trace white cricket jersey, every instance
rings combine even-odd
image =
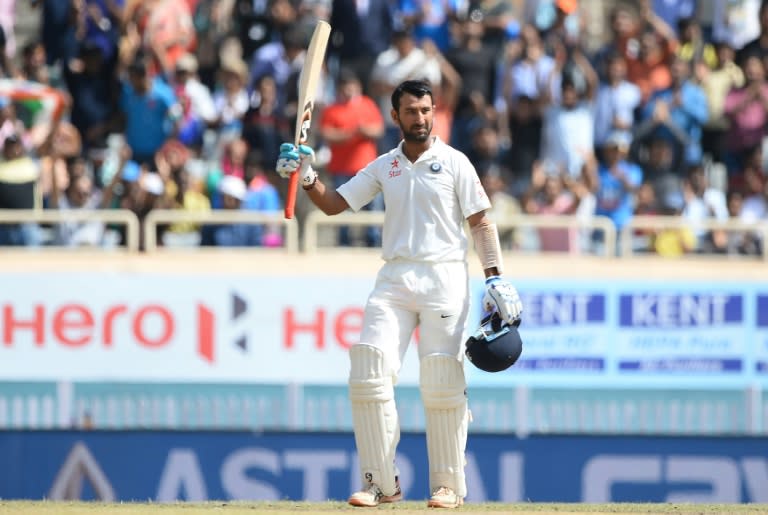
[[[357,211],[370,202],[379,192],[383,193],[385,208],[385,220],[383,228],[382,256],[385,261],[400,259],[434,262],[466,260],[468,239],[464,233],[464,220],[473,214],[490,208],[490,202],[481,184],[475,168],[464,154],[435,137],[432,146],[412,164],[402,151],[402,144],[373,161],[337,189],[353,211]]]

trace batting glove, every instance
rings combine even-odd
[[[486,279],[486,292],[483,298],[483,306],[486,312],[498,312],[499,316],[506,322],[511,325],[519,325],[523,309],[520,297],[516,289],[512,284],[498,276],[491,276]]]
[[[314,150],[310,147],[306,145],[299,145],[298,148],[294,145],[290,143],[283,143],[280,147],[280,152],[277,163],[276,168],[277,173],[282,177],[287,179],[294,173],[299,172],[302,186],[307,187],[311,186],[317,178],[317,173],[312,169],[311,164],[314,160],[315,154]]]

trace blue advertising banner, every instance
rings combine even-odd
[[[639,291],[619,296],[619,330],[617,343],[618,369],[622,373],[642,372],[650,374],[679,373],[718,373],[725,374],[740,373],[744,370],[743,361],[746,351],[747,338],[743,307],[744,298],[741,294],[725,292],[721,293]]]
[[[768,293],[758,295],[756,301],[756,329],[757,335],[756,340],[755,363],[756,373],[764,378],[768,378]]]
[[[70,498],[169,502],[177,500],[343,500],[359,486],[353,435],[335,433],[267,434],[212,432],[0,432],[0,454],[4,461],[0,473],[0,499]],[[539,436],[521,440],[509,435],[470,435],[467,457],[468,502],[496,501],[513,502],[704,502],[711,503],[768,502],[768,439],[720,438]],[[403,434],[396,462],[406,499],[417,500],[428,496],[425,440],[422,434]]]
[[[606,334],[599,329],[607,324],[606,307],[606,296],[600,292],[575,290],[566,292],[526,291],[522,295],[525,312],[525,328],[538,328],[526,337],[526,354],[517,367],[527,371],[592,373],[605,371],[607,367],[604,349],[607,345]]]
[[[524,343],[523,355],[515,366],[502,373],[488,374],[469,368],[468,376],[473,384],[523,384],[537,386],[607,386],[616,387],[669,386],[739,388],[768,380],[768,283],[712,283],[641,281],[590,282],[564,281],[558,282],[515,281],[524,304],[523,321],[519,329]],[[475,293],[479,298],[484,290],[480,283]],[[478,312],[472,323],[476,324],[482,314]]]

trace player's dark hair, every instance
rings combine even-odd
[[[391,103],[394,110],[399,112],[400,101],[402,97],[406,93],[419,98],[429,95],[430,99],[434,98],[429,82],[425,80],[406,80],[396,87],[391,96]]]

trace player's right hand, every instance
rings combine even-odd
[[[306,145],[300,145],[297,147],[291,143],[283,143],[280,147],[280,151],[276,166],[276,170],[279,175],[284,178],[289,178],[293,173],[300,172],[300,178],[303,185],[307,186],[312,184],[316,177],[316,174],[311,166],[315,154],[313,149]]]

